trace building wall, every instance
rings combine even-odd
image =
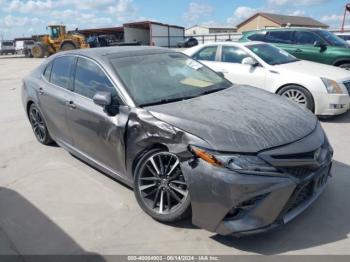
[[[124,27],[124,39],[126,43],[136,42],[140,41],[143,45],[149,45],[150,43],[150,33],[149,29],[145,29],[128,27]]]
[[[183,29],[176,27],[155,24],[151,24],[151,29],[152,35],[151,44],[154,44],[155,46],[168,47],[168,46],[173,47],[177,46],[177,43],[183,40],[184,33],[184,29]]]
[[[183,40],[184,36],[184,29],[179,28],[175,27],[170,27],[170,46],[172,47],[176,47],[178,43],[179,42]]]
[[[237,28],[238,33],[239,32],[243,32],[247,31],[260,29],[271,28],[280,27],[280,25],[262,16],[257,16],[257,17]]]
[[[185,30],[185,34],[188,35],[202,35],[209,34],[209,29],[204,27],[196,26]]]

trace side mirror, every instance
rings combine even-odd
[[[322,48],[326,47],[326,43],[322,41],[315,41],[314,44],[315,47],[319,47]]]
[[[93,100],[95,104],[100,106],[103,107],[105,113],[109,116],[114,116],[118,114],[119,112],[119,104],[117,100],[113,99],[112,100],[112,95],[110,92],[106,92],[100,91],[94,95]]]
[[[223,78],[225,78],[225,76],[223,72],[218,71],[217,73],[216,71],[217,74]]]
[[[102,92],[100,91],[95,94],[93,98],[94,103],[100,106],[105,107],[111,105],[112,97],[110,92]]]
[[[254,66],[254,67],[259,65],[258,60],[257,62],[254,58],[250,57],[248,57],[244,58],[241,62],[241,64],[250,65],[250,66]]]

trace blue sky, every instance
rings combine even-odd
[[[94,28],[120,25],[126,22],[144,20],[152,20],[179,25],[187,27],[195,24],[220,25],[236,25],[248,17],[259,11],[271,12],[285,14],[310,16],[327,24],[334,28],[340,27],[344,6],[347,0],[0,0],[0,37],[9,38],[45,33],[46,25],[50,23],[63,23],[72,29],[77,28]],[[346,23],[350,29],[350,13]]]

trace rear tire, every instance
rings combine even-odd
[[[190,215],[190,198],[186,179],[181,170],[179,160],[177,156],[163,149],[154,149],[151,150],[141,157],[135,169],[134,176],[134,193],[138,203],[143,210],[145,212],[153,218],[162,222],[173,222],[181,220]]]
[[[314,112],[314,101],[312,95],[308,90],[303,87],[296,85],[289,85],[280,89],[277,93],[277,94],[290,100],[298,104],[307,108],[311,111]]]
[[[30,106],[28,114],[29,118],[34,134],[36,138],[41,144],[48,145],[53,143],[53,141],[51,137],[47,128],[47,126],[42,116],[42,114],[35,104],[34,103]]]

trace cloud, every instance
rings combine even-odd
[[[2,19],[0,21],[0,28],[6,28],[8,29],[16,27],[21,27],[25,25],[28,26],[28,25],[31,26],[40,24],[44,22],[44,21],[36,17],[31,18],[25,17],[20,17],[11,15],[7,15]]]
[[[111,15],[116,18],[117,21],[121,22],[130,21],[131,19],[135,19],[136,12],[136,8],[133,3],[133,0],[120,0],[115,3],[114,4],[107,7],[107,13]]]
[[[342,21],[343,17],[342,15],[332,14],[330,15],[325,15],[321,17],[321,20],[324,22],[335,22]]]
[[[245,6],[238,6],[234,11],[232,16],[228,18],[227,19],[227,23],[233,25],[235,25],[250,17],[259,11],[257,10],[259,9],[252,8]]]
[[[267,0],[268,4],[273,5],[282,6],[287,5],[304,6],[308,6],[312,5],[321,4],[326,2],[330,0]]]
[[[23,1],[17,0],[13,0],[4,5],[3,11],[10,12],[31,13],[36,13],[51,10],[54,6],[53,2],[50,0],[35,0]]]
[[[303,16],[307,13],[303,10],[295,10],[293,11],[292,11],[288,13],[287,14],[287,15],[296,16]]]
[[[203,4],[194,2],[190,2],[188,7],[187,10],[184,15],[184,19],[188,22],[195,23],[193,22],[198,22],[198,20],[202,17],[207,17],[211,15],[213,13],[214,9],[211,5],[207,4]]]
[[[116,0],[60,0],[57,4],[57,6],[74,6],[75,9],[82,10],[91,10],[102,7],[106,7],[106,6],[114,4],[120,1]]]

